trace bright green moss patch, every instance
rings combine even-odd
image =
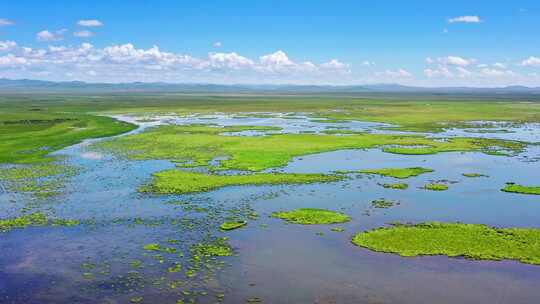
[[[434,191],[444,191],[449,189],[448,185],[439,183],[429,183],[424,186],[423,189]]]
[[[246,175],[216,175],[193,172],[178,170],[168,170],[154,174],[154,179],[152,184],[143,188],[142,191],[161,193],[170,193],[181,194],[208,191],[228,186],[253,185],[299,184],[315,183],[320,182],[331,182],[340,180],[343,177],[333,175],[313,174],[289,174],[267,173],[262,173]]]
[[[523,186],[518,184],[512,183],[507,183],[505,187],[501,190],[505,192],[518,193],[523,194],[540,195],[540,186]]]
[[[227,231],[237,229],[243,227],[247,225],[247,221],[236,221],[232,222],[227,222],[223,223],[220,227],[221,230]]]
[[[291,223],[308,225],[315,224],[327,224],[342,223],[350,221],[352,218],[345,214],[329,210],[322,209],[308,208],[303,208],[297,209],[291,211],[277,212],[272,213],[271,217],[279,218]]]
[[[426,168],[418,167],[412,167],[410,168],[387,168],[379,169],[363,170],[359,171],[360,173],[373,174],[392,177],[402,179],[420,175],[426,173],[434,172],[434,170]]]
[[[384,186],[382,187],[389,189],[396,189],[403,190],[408,189],[408,184],[404,183],[386,183],[381,185]]]
[[[20,229],[30,227],[45,226],[49,225],[54,226],[75,226],[81,223],[77,220],[55,219],[49,219],[44,213],[38,212],[34,212],[36,213],[27,214],[17,217],[12,218],[0,219],[0,232],[7,232],[14,229]]]
[[[488,177],[488,176],[483,174],[477,173],[463,173],[462,175],[466,177],[472,178],[483,177]]]
[[[414,225],[399,225],[377,229],[360,233],[355,236],[352,241],[355,245],[377,251],[397,254],[408,257],[423,255],[445,255],[451,257],[462,256],[466,258],[478,260],[501,260],[508,259],[530,264],[540,264],[540,229],[516,228],[497,228],[476,224],[446,223],[432,222]]]

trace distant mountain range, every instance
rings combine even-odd
[[[66,82],[59,82],[23,79],[18,80],[6,79],[0,79],[0,93],[105,93],[126,93],[135,92],[158,93],[250,93],[273,94],[347,94],[370,93],[420,93],[443,94],[509,94],[513,95],[526,94],[540,95],[540,87],[511,86],[494,88],[452,87],[418,87],[395,84],[346,85],[341,86],[323,85],[244,85],[238,84],[230,85],[195,83],[170,83],[156,82],[150,83],[142,82],[120,83],[90,83],[78,81]]]

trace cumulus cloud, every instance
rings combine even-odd
[[[506,65],[502,63],[497,62],[491,65],[494,66],[492,67],[499,69],[506,69]]]
[[[13,21],[8,19],[2,18],[0,18],[0,26],[8,26],[13,25],[16,23]]]
[[[241,56],[236,53],[232,52],[233,53],[213,53],[209,54],[208,62],[207,62],[201,66],[206,66],[213,69],[222,69],[226,68],[231,69],[235,69],[252,68],[255,62],[245,57]]]
[[[83,38],[88,38],[94,36],[94,33],[90,31],[86,30],[81,30],[83,31],[77,31],[72,34],[76,37]]]
[[[466,59],[462,57],[456,56],[446,56],[448,57],[440,58],[437,60],[440,62],[449,65],[465,67],[470,65],[476,61],[473,59]]]
[[[0,51],[8,51],[14,49],[17,45],[17,43],[13,41],[0,41]]]
[[[60,41],[64,39],[64,34],[67,30],[64,29],[53,32],[49,32],[51,31],[45,30],[41,31],[36,34],[36,37],[38,41],[47,42],[56,41]]]
[[[473,15],[469,15],[465,16],[460,16],[448,19],[448,22],[451,23],[478,23],[482,22],[481,18],[479,16]]]
[[[521,64],[523,66],[532,66],[537,67],[535,66],[540,66],[540,58],[533,56],[532,56],[527,59],[523,60]]]
[[[85,20],[80,20],[76,23],[80,26],[87,27],[98,27],[103,26],[103,23],[101,21],[94,19],[89,19]]]
[[[225,81],[246,82],[278,82],[297,83],[302,81],[325,82],[329,80],[335,82],[344,80],[344,75],[349,75],[349,65],[337,59],[318,64],[310,61],[295,61],[281,50],[252,59],[233,52],[213,52],[204,57],[200,57],[164,51],[157,46],[146,48],[138,48],[130,43],[109,46],[104,48],[95,48],[91,43],[83,43],[78,46],[51,45],[45,48],[35,48],[19,46],[13,41],[1,41],[0,49],[10,53],[1,57],[0,62],[2,75],[17,75],[17,78],[38,76],[48,79],[54,78],[71,80],[76,79],[96,81],[181,81],[221,82]],[[56,33],[49,33],[40,35],[42,41],[57,41]]]
[[[328,62],[321,64],[321,67],[325,69],[342,70],[347,70],[349,67],[349,65],[341,62],[337,59],[333,59]]]
[[[213,47],[218,48],[222,47],[222,43],[218,41],[214,43],[213,46]]]

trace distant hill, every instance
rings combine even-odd
[[[159,93],[250,93],[273,94],[319,94],[324,93],[329,94],[384,93],[420,93],[443,94],[531,94],[535,95],[540,94],[540,87],[511,86],[495,88],[449,87],[439,87],[433,88],[406,86],[393,84],[346,85],[342,86],[322,85],[245,85],[237,84],[231,85],[196,83],[169,83],[157,82],[149,83],[143,82],[121,83],[90,83],[78,81],[66,82],[59,82],[23,79],[16,80],[8,79],[0,79],[0,93],[123,93],[136,92]]]

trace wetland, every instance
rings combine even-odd
[[[0,303],[382,303],[530,303],[540,298],[540,225],[538,174],[540,167],[540,103],[517,100],[468,100],[329,97],[122,95],[102,96],[0,96]]]

